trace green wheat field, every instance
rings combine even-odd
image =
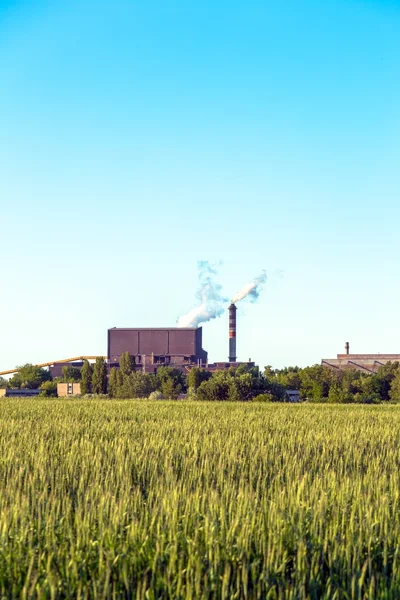
[[[0,598],[192,598],[330,598],[400,598],[400,406],[339,406],[97,400],[1,399],[0,404]]]

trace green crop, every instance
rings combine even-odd
[[[0,598],[135,598],[139,599],[278,598],[352,599],[400,597],[400,406],[345,406],[96,400],[1,399],[0,404]]]

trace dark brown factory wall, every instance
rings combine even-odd
[[[168,354],[186,354],[193,355],[196,353],[195,336],[195,332],[189,332],[189,336],[184,330],[171,330],[169,333],[169,341]]]
[[[73,367],[81,369],[83,365],[83,361],[78,361],[76,362],[58,363],[54,363],[53,365],[49,367],[49,370],[53,378],[60,377],[62,376],[62,371],[63,367]]]
[[[200,327],[196,329],[196,349],[195,353],[198,358],[201,358],[205,351],[203,349],[202,332],[202,328]]]
[[[154,328],[142,329],[138,328],[126,329],[115,328],[108,330],[108,360],[118,360],[122,353],[127,352],[133,355],[167,355],[172,356],[176,355],[195,356],[203,359],[206,354],[202,348],[202,332],[201,328],[182,328],[158,329]]]
[[[162,354],[169,354],[169,331],[163,330],[148,330],[144,331],[137,331],[138,341],[138,354],[144,355],[142,354],[150,355],[151,353]]]
[[[114,357],[118,357],[124,352],[128,352],[133,355],[137,355],[139,345],[138,332],[137,330],[121,329],[113,329],[108,331],[108,359]]]

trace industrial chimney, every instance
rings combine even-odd
[[[350,347],[349,342],[346,342],[345,345],[345,354],[347,354],[347,356],[350,352]]]
[[[236,362],[236,313],[237,309],[235,304],[233,302],[229,308],[229,362],[233,363]]]

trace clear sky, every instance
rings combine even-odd
[[[354,352],[400,352],[399,296],[400,138],[400,5],[398,0],[201,0],[112,0],[0,0],[0,243],[1,287],[0,370],[26,362],[39,362],[77,355],[106,353],[106,330],[114,326],[174,326],[178,316],[194,307],[198,260],[222,261],[219,279],[227,296],[232,296],[245,282],[266,269],[270,277],[257,304],[243,302],[238,313],[238,358],[276,366],[314,364],[341,351],[346,340]],[[228,359],[227,315],[203,326],[203,340],[211,361]]]

